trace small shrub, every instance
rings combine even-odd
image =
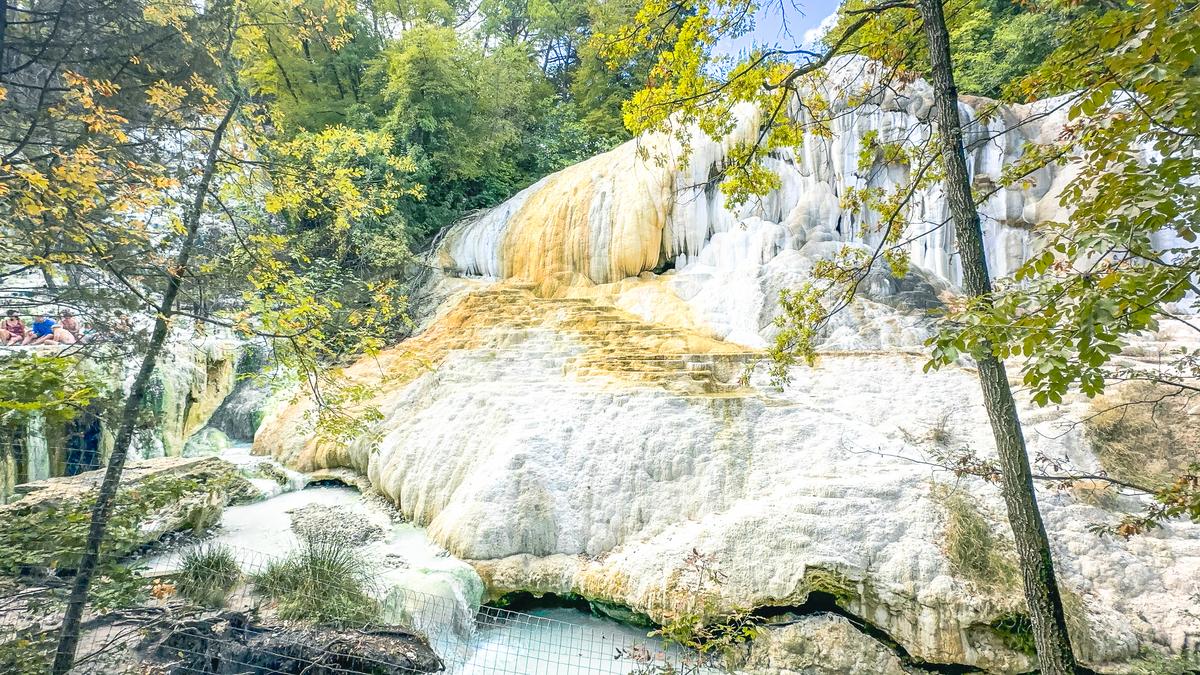
[[[0,671],[9,675],[43,675],[50,671],[58,635],[52,631],[33,634],[21,634],[0,645]]]
[[[180,595],[197,604],[208,607],[218,607],[223,605],[226,597],[241,579],[241,572],[234,554],[228,547],[221,545],[213,545],[190,550],[184,557],[181,570],[176,579],[176,589]]]
[[[929,445],[937,447],[949,446],[956,439],[955,420],[961,411],[957,409],[947,409],[941,411],[935,419],[927,425],[929,427],[922,433],[915,433],[903,427],[898,430],[906,443],[913,445]]]
[[[683,665],[685,672],[701,672],[704,667],[729,668],[741,656],[745,646],[758,635],[760,620],[749,608],[727,607],[721,600],[720,588],[725,582],[725,575],[717,568],[715,556],[693,550],[668,584],[662,626],[650,635],[662,639],[666,646],[683,647],[690,655]],[[634,672],[640,675],[678,675],[681,671],[671,664],[655,663],[651,653],[634,651],[623,656],[642,665]]]
[[[300,549],[284,559],[272,562],[260,573],[252,578],[258,593],[277,602],[279,616],[284,619],[310,621],[315,623],[337,625],[364,625],[375,619],[379,610],[378,603],[369,592],[371,579],[366,562],[352,549],[334,541],[318,538],[309,538],[304,541]]]
[[[1200,671],[1200,653],[1186,653],[1178,655],[1167,655],[1156,651],[1144,650],[1137,659],[1129,663],[1129,674],[1134,675],[1194,675]]]
[[[953,428],[955,417],[959,412],[955,410],[944,410],[939,415],[929,430],[928,435],[929,440],[936,445],[947,445],[954,439],[955,433]]]
[[[943,485],[936,485],[932,495],[945,509],[947,518],[945,528],[944,550],[955,572],[984,589],[1000,591],[1015,588],[1019,578],[1019,572],[1015,562],[1011,542],[994,534],[990,526],[973,502],[966,494]]]

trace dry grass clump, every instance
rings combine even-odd
[[[1070,483],[1069,492],[1074,498],[1081,503],[1112,511],[1118,506],[1119,494],[1116,486],[1110,482],[1102,480],[1081,479]]]
[[[944,484],[935,484],[932,490],[932,496],[944,509],[946,514],[944,550],[955,572],[983,589],[998,592],[1008,591],[1017,587],[1020,579],[1012,543],[1003,537],[997,536],[969,494]]]
[[[935,419],[925,425],[926,429],[922,432],[915,432],[902,428],[899,431],[906,442],[913,445],[930,445],[938,447],[944,447],[950,445],[958,435],[955,426],[955,421],[961,409],[947,409],[941,411]]]
[[[1176,387],[1136,381],[1115,387],[1108,394],[1096,398],[1092,404],[1093,414],[1085,421],[1085,430],[1103,468],[1113,478],[1153,489],[1163,488],[1190,464],[1200,462],[1200,396],[1181,395]]]

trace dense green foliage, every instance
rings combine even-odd
[[[296,6],[271,0],[256,0],[249,11],[259,20],[255,28],[244,33],[236,50],[245,63],[241,71],[252,91],[266,100],[279,141],[290,143],[338,124],[361,132],[384,132],[388,142],[384,151],[413,163],[408,180],[423,189],[398,202],[390,224],[377,224],[378,230],[414,248],[465,212],[495,204],[543,176],[628,138],[620,122],[619,105],[645,75],[644,59],[633,59],[607,68],[588,39],[599,28],[624,22],[635,8],[626,2],[482,3],[478,8],[450,3],[442,5],[405,1],[360,8],[345,2],[306,2]],[[467,32],[459,28],[463,20],[478,21],[477,30]],[[297,18],[304,28],[295,32]]]
[[[1058,32],[1070,25],[1070,14],[1049,3],[1021,3],[1008,0],[976,0],[964,4],[962,8],[950,7],[948,19],[956,68],[955,79],[962,93],[994,97],[1003,97],[1009,84],[1019,81],[1043,63],[1061,41]]]
[[[21,423],[32,413],[41,414],[47,422],[60,423],[72,419],[101,398],[111,395],[109,380],[92,365],[72,356],[20,353],[4,359],[4,368],[0,370],[0,391],[6,392],[0,399],[0,426]]]
[[[1018,2],[1011,0],[950,0],[945,9],[955,68],[955,81],[961,93],[996,98],[1024,100],[1022,93],[1012,89],[1014,85],[1033,72],[1067,39],[1073,22],[1090,10],[1087,6],[1048,1]],[[872,31],[851,43],[875,52],[875,56],[894,62],[910,72],[924,75],[928,69],[928,55],[918,33],[920,28],[910,17],[897,13],[878,18]],[[826,41],[840,37],[859,15],[851,12],[877,4],[863,0],[850,0],[842,6],[837,26],[830,33]],[[891,40],[883,43],[875,39],[885,31],[893,31]]]
[[[194,479],[169,476],[149,477],[119,492],[114,512],[109,520],[108,533],[103,545],[98,583],[91,588],[91,605],[99,610],[128,606],[145,599],[148,583],[136,570],[122,563],[122,559],[145,543],[144,524],[189,495],[223,493],[239,478],[232,474],[219,474],[201,483]],[[77,499],[46,503],[27,509],[9,507],[0,523],[0,575],[13,576],[32,571],[45,571],[58,574],[71,574],[83,556],[95,495],[88,495]]]

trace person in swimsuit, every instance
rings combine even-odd
[[[69,343],[60,338],[67,336],[56,336],[56,340],[64,344],[70,344],[82,340],[83,336],[83,330],[78,319],[73,314],[70,310],[63,310],[60,315],[59,328],[56,329],[56,333],[60,332],[67,333],[71,339]]]
[[[27,332],[24,324],[15,310],[9,310],[6,314],[5,318],[0,324],[0,343],[7,346],[10,345],[22,344],[25,340]]]
[[[55,321],[44,315],[40,314],[35,316],[30,330],[26,335],[22,344],[30,345],[47,345],[56,344],[55,337]]]

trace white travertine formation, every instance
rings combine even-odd
[[[990,452],[992,442],[975,375],[965,368],[922,374],[923,357],[896,352],[827,354],[816,368],[795,370],[793,384],[777,392],[758,374],[747,387],[737,383],[745,353],[686,330],[642,323],[631,315],[584,299],[540,299],[521,289],[486,287],[455,299],[423,334],[348,371],[357,380],[382,386],[374,402],[385,415],[375,434],[341,447],[301,432],[305,403],[275,411],[260,430],[254,448],[303,471],[343,465],[358,471],[450,552],[473,563],[494,595],[510,591],[576,593],[660,616],[665,586],[694,548],[715,555],[728,580],[721,591],[731,604],[788,607],[803,604],[819,572],[841,574],[855,590],[844,608],[884,631],[915,657],[930,662],[971,664],[999,672],[1021,672],[1031,665],[1025,656],[1005,647],[989,624],[1020,607],[1019,587],[989,593],[955,573],[945,554],[945,509],[930,495],[933,482],[956,479],[919,462],[932,448],[922,439],[945,412],[952,416],[950,444]],[[1064,492],[1048,491],[1040,495],[1063,583],[1080,599],[1081,623],[1090,627],[1078,648],[1092,664],[1122,660],[1153,644],[1182,649],[1194,641],[1200,619],[1187,613],[1200,579],[1200,527],[1181,523],[1130,541],[1097,537],[1087,527],[1117,517]],[[1032,453],[1069,458],[1086,471],[1097,467],[1079,428],[1064,428],[1063,421],[1083,415],[1082,404],[1050,410],[1022,409]],[[1000,535],[1006,532],[1001,501],[994,486],[960,479]]]
[[[759,200],[731,210],[713,179],[724,165],[729,147],[752,138],[758,127],[758,116],[748,108],[737,109],[739,123],[731,136],[719,143],[698,132],[692,133],[691,152],[683,162],[677,143],[663,135],[644,137],[545,178],[498,207],[451,229],[442,252],[442,265],[453,273],[498,278],[515,278],[558,287],[613,283],[673,264],[665,282],[722,338],[760,347],[771,332],[770,321],[779,288],[845,244],[873,245],[878,242],[877,214],[843,210],[840,201],[853,190],[897,187],[909,179],[909,166],[885,161],[880,151],[869,171],[858,166],[866,142],[919,144],[930,136],[931,88],[921,80],[904,85],[886,82],[870,61],[848,57],[835,62],[815,87],[835,111],[829,135],[809,133],[800,149],[775,152],[767,163],[780,176],[782,187]],[[969,99],[961,105],[969,167],[980,191],[992,191],[1006,168],[1019,158],[1027,141],[1051,141],[1064,123],[1063,100],[1050,100],[1027,105],[999,105],[984,99]],[[997,189],[981,206],[989,262],[995,275],[1010,273],[1030,252],[1031,224],[1064,216],[1057,197],[1071,170],[1050,166],[1027,176],[1019,187]],[[906,210],[910,261],[937,280],[956,284],[960,279],[948,209],[939,185],[917,191]],[[876,292],[892,297],[898,291],[881,278]],[[797,107],[793,117],[811,124],[811,115]],[[665,164],[647,160],[643,155],[666,157]]]
[[[861,141],[870,130],[885,139],[928,133],[929,89],[922,82],[866,94],[867,104],[852,109],[846,100],[872,81],[867,62],[843,60],[825,85],[839,115],[832,138],[810,138],[799,154],[781,153],[774,160],[784,185],[759,203],[731,212],[718,191],[700,188],[721,162],[727,147],[698,139],[682,171],[643,162],[632,143],[548,177],[499,207],[452,229],[442,250],[442,266],[457,276],[482,276],[485,281],[442,280],[449,298],[417,337],[347,370],[349,379],[380,387],[372,403],[384,416],[373,433],[341,446],[304,431],[305,400],[273,411],[257,434],[254,448],[304,472],[343,466],[360,472],[451,553],[471,561],[491,592],[575,593],[662,617],[666,589],[693,549],[713,554],[727,579],[721,591],[728,605],[795,609],[832,577],[850,589],[838,597],[843,609],[884,632],[918,662],[973,665],[994,672],[1026,672],[1034,666],[994,624],[1022,608],[1019,587],[989,589],[955,569],[947,557],[945,506],[932,495],[935,481],[956,482],[975,502],[998,536],[1007,536],[1003,505],[994,486],[946,474],[918,461],[933,451],[930,428],[951,418],[948,443],[988,455],[994,446],[974,371],[961,367],[923,374],[924,357],[901,348],[920,344],[927,330],[922,312],[959,279],[947,228],[945,203],[937,187],[915,195],[909,227],[915,235],[909,252],[920,269],[902,281],[879,272],[868,279],[865,295],[831,324],[819,366],[793,370],[791,384],[779,390],[759,371],[745,382],[740,377],[774,330],[778,293],[807,279],[815,261],[862,240],[871,214],[843,212],[838,201],[850,188],[898,181],[906,168],[880,165],[866,179],[855,172]],[[1094,507],[1063,490],[1038,495],[1071,608],[1077,652],[1091,665],[1119,663],[1146,649],[1194,650],[1200,627],[1191,598],[1200,591],[1200,526],[1181,522],[1129,541],[1096,536],[1088,527],[1139,505],[1131,499]],[[1000,190],[983,207],[992,270],[1007,273],[1028,253],[1030,224],[1062,214],[1056,195],[1066,177],[1047,168],[1022,189]],[[1027,140],[1057,133],[1055,102],[1001,107],[983,123],[977,121],[979,102],[962,105],[976,185],[994,183]],[[1084,416],[1084,403],[1073,401],[1053,409],[1022,408],[1031,453],[1066,458],[1085,471],[1099,468],[1080,427],[1064,423]],[[763,645],[767,666],[785,671],[787,647]],[[651,150],[672,151],[668,140],[641,139]],[[740,135],[754,128],[753,115],[746,115]],[[880,652],[881,669],[896,665]]]

